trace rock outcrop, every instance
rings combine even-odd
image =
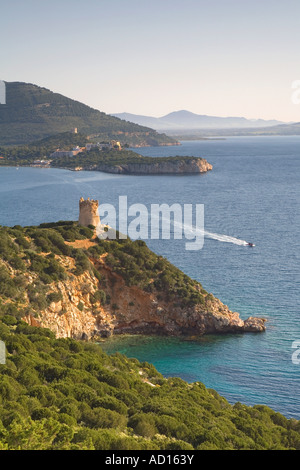
[[[132,240],[114,236],[102,239],[97,236],[97,228],[81,226],[74,221],[42,224],[38,227],[0,227],[1,250],[0,271],[1,278],[0,315],[16,315],[31,324],[49,328],[59,337],[67,337],[88,339],[124,333],[178,335],[201,335],[211,333],[261,332],[265,330],[264,320],[252,317],[244,320],[202,287],[201,283],[190,278],[164,258],[153,253],[142,240]],[[98,201],[80,200],[81,207],[98,208]],[[88,217],[96,215],[89,211],[83,214],[89,219],[80,222],[87,224],[94,222]]]
[[[167,296],[157,292],[146,292],[136,286],[127,286],[123,278],[114,272],[105,262],[105,255],[99,260],[93,260],[94,265],[101,274],[107,295],[111,300],[109,305],[93,301],[93,295],[99,288],[99,282],[93,274],[86,272],[80,276],[74,276],[57,284],[56,289],[62,294],[62,300],[52,304],[36,318],[28,316],[24,319],[30,324],[49,328],[59,337],[70,337],[78,339],[87,339],[105,337],[115,334],[123,334],[196,335],[230,333],[260,332],[265,331],[264,319],[250,317],[245,321],[241,319],[238,313],[232,311],[219,300],[210,295],[204,305],[199,304],[192,307],[183,308],[167,300]],[[74,267],[74,261],[70,258],[64,258],[65,267],[71,272]]]
[[[197,158],[186,160],[185,159],[179,160],[170,160],[162,158],[158,163],[157,160],[153,163],[148,163],[140,162],[119,164],[117,165],[100,164],[90,169],[106,172],[120,174],[141,174],[145,175],[149,174],[192,174],[205,173],[213,168],[211,164],[205,159]]]

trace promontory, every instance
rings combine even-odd
[[[52,162],[51,166],[77,170],[99,171],[103,172],[119,174],[151,175],[172,174],[194,174],[205,173],[212,169],[212,165],[204,158],[188,157],[159,157],[155,158],[151,157],[144,157],[133,152],[127,151],[120,152],[110,151],[106,157],[98,153],[97,158],[94,162],[89,159],[92,155],[86,158],[82,156],[75,159],[76,160],[63,158]]]
[[[265,330],[264,319],[250,317],[244,321],[219,300],[205,290],[199,282],[190,278],[164,258],[153,253],[142,240],[133,241],[126,239],[102,240],[98,238],[92,225],[82,226],[75,222],[44,223],[37,227],[0,227],[0,247],[1,251],[0,270],[0,315],[13,315],[24,320],[31,325],[50,328],[58,337],[70,337],[78,339],[88,339],[124,333],[139,334],[190,335],[201,335],[211,333],[230,333],[261,332]]]
[[[52,136],[25,146],[5,147],[0,148],[0,166],[31,166],[68,169],[75,171],[89,170],[120,174],[152,175],[167,174],[195,174],[204,173],[212,169],[212,165],[204,158],[197,156],[145,157],[132,150],[121,146],[120,142],[116,141],[92,142],[90,137],[79,133],[68,132]]]

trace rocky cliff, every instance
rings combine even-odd
[[[189,156],[150,157],[143,156],[129,149],[123,150],[112,149],[102,150],[95,148],[88,151],[82,152],[73,157],[58,157],[53,159],[51,163],[52,167],[74,170],[78,168],[89,171],[98,171],[121,174],[133,174],[142,175],[147,174],[151,175],[168,174],[193,174],[205,173],[213,168],[211,164],[205,159],[201,157]]]
[[[238,313],[230,311],[228,307],[203,289],[200,283],[191,279],[166,260],[152,252],[143,241],[117,240],[99,240],[91,228],[79,226],[76,222],[60,222],[56,224],[44,224],[39,227],[30,227],[0,228],[0,315],[12,314],[32,325],[50,328],[59,337],[71,337],[79,339],[88,339],[109,336],[113,334],[132,333],[176,335],[201,335],[211,333],[261,332],[265,330],[264,319],[250,317],[246,322],[240,318]]]
[[[187,335],[197,335],[226,333],[265,332],[265,319],[251,317],[244,321],[240,317],[238,313],[230,311],[228,307],[216,298],[210,299],[203,305],[183,308],[180,306],[174,307],[174,303],[169,301],[166,296],[162,296],[158,292],[148,293],[135,286],[128,287],[122,277],[114,273],[103,261],[99,262],[94,260],[98,269],[103,275],[103,282],[98,285],[98,281],[93,275],[86,273],[72,280],[59,282],[56,287],[62,295],[62,300],[56,303],[54,302],[36,318],[28,316],[23,319],[32,325],[50,328],[59,337],[70,337],[78,339],[88,339],[125,333],[130,334]],[[111,304],[102,306],[100,302],[93,303],[92,296],[105,285],[105,293],[111,297]]]
[[[50,328],[59,337],[71,337],[79,339],[88,339],[125,333],[130,334],[188,335],[201,335],[213,333],[228,333],[261,332],[265,331],[265,319],[251,317],[246,320],[242,320],[237,312],[233,312],[218,299],[209,294],[204,294],[204,303],[184,307],[177,298],[170,300],[168,292],[163,293],[155,289],[150,293],[135,285],[128,286],[123,277],[115,272],[106,262],[107,254],[97,258],[90,258],[93,265],[100,274],[101,281],[92,273],[87,271],[80,276],[72,277],[72,273],[74,269],[74,260],[67,258],[61,259],[70,276],[67,280],[59,282],[54,288],[63,295],[59,302],[54,302],[36,318],[29,316],[24,319],[32,325]],[[110,299],[109,304],[99,299],[95,301],[95,294],[100,290],[105,293],[105,297]],[[82,242],[78,241],[72,246],[83,247]],[[196,285],[196,289],[203,290]]]
[[[161,161],[157,161],[158,159],[153,163],[127,163],[109,166],[111,165],[103,164],[97,165],[97,170],[105,172],[121,174],[176,174],[205,173],[213,168],[211,164],[207,162],[207,160],[201,158],[197,158],[188,160],[176,160],[178,161],[167,160],[165,161],[162,157]]]

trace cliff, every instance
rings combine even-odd
[[[12,314],[34,326],[48,327],[59,337],[67,337],[88,339],[124,333],[134,333],[180,335],[201,335],[211,333],[260,332],[265,330],[264,320],[252,317],[244,321],[220,301],[204,290],[200,283],[191,279],[163,258],[156,255],[142,241],[118,240],[98,240],[91,228],[81,227],[71,222],[23,228],[0,228],[0,247],[1,251],[0,274],[1,281],[0,292],[0,315]]]
[[[130,334],[187,335],[198,335],[224,333],[260,332],[265,330],[264,319],[250,317],[246,322],[241,319],[238,313],[230,311],[228,307],[219,300],[214,298],[207,300],[204,305],[197,305],[189,307],[176,306],[168,299],[168,295],[162,295],[158,292],[149,293],[144,291],[139,286],[127,286],[123,278],[111,270],[102,257],[102,260],[93,260],[103,280],[99,284],[97,278],[88,272],[76,278],[58,283],[55,289],[62,294],[62,300],[53,303],[36,318],[30,315],[24,318],[30,325],[50,328],[59,337],[70,337],[78,339],[88,339],[125,333]],[[94,297],[101,287],[111,300],[109,305],[101,305],[101,301],[94,302]],[[72,262],[68,259],[70,273],[72,270]]]
[[[105,164],[98,165],[95,169],[105,172],[123,174],[177,174],[204,173],[214,168],[205,159],[197,158],[186,160],[165,160],[163,157],[154,162],[140,163],[131,163],[119,164],[112,166]]]
[[[96,148],[88,152],[82,152],[71,158],[65,157],[57,158],[52,161],[51,166],[59,168],[74,169],[79,166],[84,170],[124,174],[151,174],[155,175],[164,174],[193,174],[205,173],[213,168],[211,164],[205,159],[200,157],[183,156],[163,157],[146,157],[130,150],[116,150],[100,151]]]

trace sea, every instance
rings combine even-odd
[[[219,298],[233,311],[237,311],[244,320],[252,315],[267,318],[266,332],[192,337],[117,336],[100,343],[107,353],[119,352],[154,364],[165,377],[179,377],[189,382],[199,381],[218,392],[231,403],[241,402],[248,405],[265,404],[289,418],[300,419],[300,316],[299,293],[300,269],[300,136],[259,136],[255,137],[229,137],[223,140],[182,141],[179,147],[148,147],[137,149],[142,155],[157,157],[186,155],[206,158],[213,166],[213,170],[204,174],[192,175],[116,175],[97,172],[75,172],[66,170],[23,167],[0,168],[0,224],[4,226],[31,225],[60,220],[77,220],[79,197],[98,199],[101,204],[106,203],[118,207],[119,196],[127,196],[128,205],[139,203],[149,208],[153,204],[204,204],[204,244],[202,249],[195,251],[186,250],[185,239],[145,240],[149,247],[158,254],[162,255],[192,278],[200,281],[205,289]],[[255,247],[246,246],[244,241],[254,243]]]

